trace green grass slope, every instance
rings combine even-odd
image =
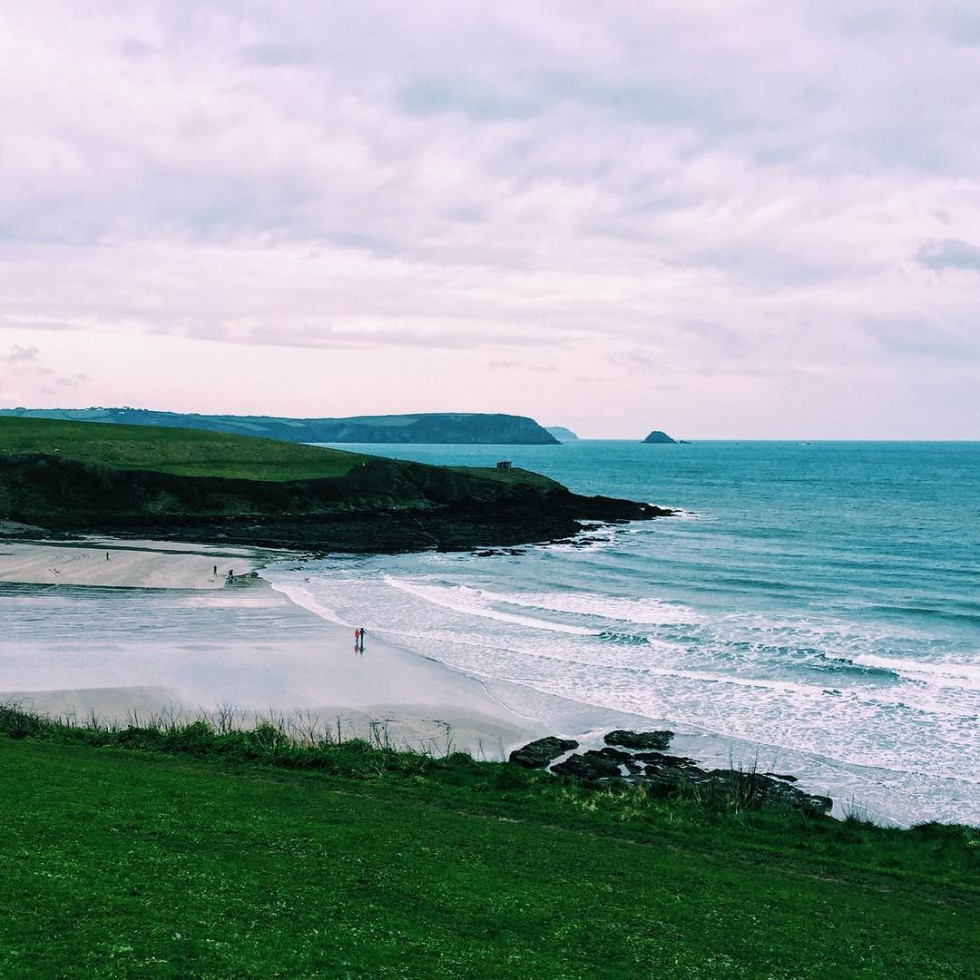
[[[977,855],[966,828],[933,828],[901,832],[795,814],[726,814],[628,792],[568,785],[506,765],[406,755],[351,742],[321,753],[327,771],[284,770],[248,763],[229,750],[214,756],[216,741],[192,728],[170,735],[169,749],[184,755],[0,737],[0,867],[0,975],[6,977],[159,977],[690,978],[964,978],[976,975]],[[290,751],[267,729],[251,738],[264,755]]]
[[[269,481],[292,481],[344,476],[354,467],[373,457],[343,451],[260,438],[181,428],[165,428],[30,418],[0,417],[0,455],[56,452],[60,456],[88,463],[98,463],[125,470],[146,470],[174,475]]]

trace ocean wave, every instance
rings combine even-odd
[[[675,603],[670,603],[654,598],[642,598],[622,597],[590,592],[484,592],[495,601],[526,608],[554,612],[562,612],[585,616],[645,625],[680,625],[698,622],[704,618],[689,607]]]
[[[952,687],[973,691],[980,691],[980,664],[971,664],[952,662],[925,662],[893,659],[869,654],[854,657],[857,663],[871,667],[892,670],[903,676],[919,680],[935,686]]]
[[[302,586],[294,584],[279,582],[270,582],[271,588],[283,594],[295,604],[313,613],[326,621],[345,626],[353,625],[347,622],[334,610],[320,602],[309,590]]]
[[[649,638],[645,635],[618,632],[606,630],[599,634],[600,639],[610,643],[628,645],[649,645]]]
[[[493,597],[482,590],[462,585],[431,585],[384,575],[383,580],[392,588],[414,596],[426,602],[463,614],[476,616],[552,632],[589,636],[598,635],[596,630],[531,617],[511,614],[492,607]]]
[[[803,665],[810,669],[848,675],[854,675],[898,682],[902,680],[900,672],[889,667],[867,664],[856,663],[849,658],[829,656],[825,654],[817,654],[815,659]]]

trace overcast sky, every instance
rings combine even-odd
[[[980,5],[974,0],[769,0],[434,2],[207,0],[4,0],[0,16],[0,407],[123,405],[181,411],[317,416],[426,411],[502,411],[568,426],[586,437],[639,438],[655,427],[685,438],[980,438]]]

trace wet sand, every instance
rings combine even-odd
[[[12,583],[0,600],[19,615],[20,627],[0,637],[0,699],[51,716],[112,724],[138,723],[154,718],[190,718],[231,711],[243,725],[267,718],[281,719],[299,731],[313,724],[349,738],[355,735],[440,753],[460,748],[493,759],[545,731],[540,722],[511,707],[479,681],[367,635],[363,655],[354,650],[353,630],[332,624],[299,607],[253,573],[272,553],[155,542],[21,542],[0,540],[0,583]]]

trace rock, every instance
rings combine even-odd
[[[616,745],[631,749],[645,749],[664,750],[668,748],[674,733],[666,730],[640,733],[626,730],[615,730],[605,735],[604,742],[608,745]]]
[[[664,432],[660,430],[653,430],[643,441],[644,444],[675,444],[677,440],[675,440]]]
[[[775,779],[784,781],[789,783],[793,783],[797,782],[797,777],[789,774],[780,774],[772,772],[766,772],[762,775]]]
[[[651,764],[655,767],[674,769],[696,768],[696,761],[692,759],[684,757],[668,755],[660,752],[638,752],[632,757],[637,761]]]
[[[728,793],[741,809],[760,809],[766,806],[780,806],[815,814],[828,813],[834,804],[830,798],[807,793],[779,780],[760,773],[732,770],[710,770],[700,782],[710,784],[721,792]]]
[[[510,753],[508,761],[527,768],[546,768],[551,761],[568,751],[577,748],[579,743],[573,740],[551,736],[536,740]]]
[[[621,765],[626,767],[630,774],[638,774],[643,772],[643,766],[635,760],[636,758],[632,753],[607,746],[603,748],[586,754],[600,756],[604,758],[609,759]]]
[[[583,754],[573,754],[563,762],[551,767],[551,771],[557,774],[590,781],[608,778],[621,777],[621,763],[615,759],[603,755],[603,751],[589,751]]]

